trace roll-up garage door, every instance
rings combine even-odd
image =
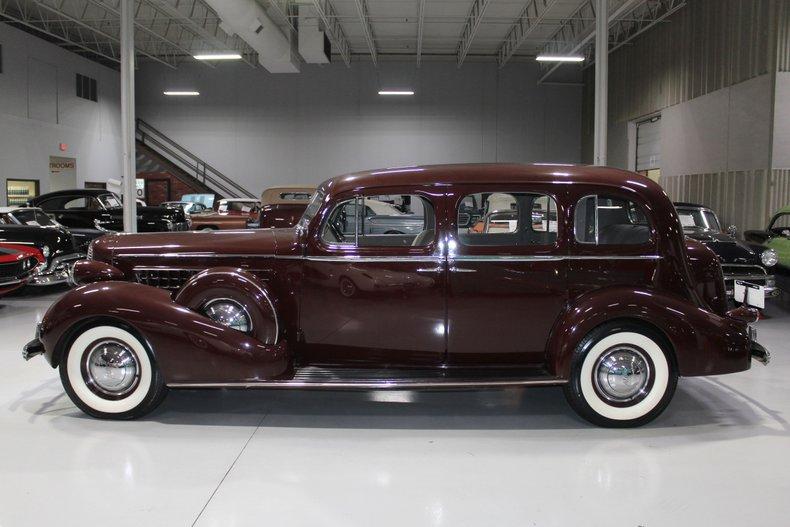
[[[636,171],[649,171],[661,168],[660,143],[660,126],[661,124],[660,115],[647,120],[637,123]]]

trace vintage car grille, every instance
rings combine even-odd
[[[767,276],[765,269],[758,265],[740,264],[722,264],[722,268],[725,280],[725,281],[740,280],[764,281]]]
[[[135,279],[138,283],[169,290],[176,290],[181,288],[187,280],[197,273],[199,270],[189,269],[163,269],[141,268],[135,268],[134,273]]]

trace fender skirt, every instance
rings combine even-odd
[[[289,369],[290,359],[286,341],[281,339],[276,345],[267,345],[252,337],[219,324],[200,314],[174,302],[167,291],[140,284],[110,281],[81,286],[67,293],[50,308],[42,320],[39,337],[45,348],[45,356],[52,366],[56,367],[75,334],[87,327],[98,324],[116,324],[131,330],[145,341],[163,375],[166,383],[251,382],[277,378]]]

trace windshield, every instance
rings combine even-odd
[[[12,214],[15,220],[22,225],[37,226],[57,226],[57,224],[47,215],[40,210],[34,209],[20,209],[13,212]]]
[[[713,230],[720,231],[721,229],[715,214],[710,211],[701,209],[679,208],[677,210],[682,226],[686,230]]]
[[[317,213],[320,208],[325,196],[322,191],[317,191],[312,197],[297,225],[298,228],[306,230],[309,223]]]
[[[105,194],[98,197],[100,201],[105,208],[118,208],[122,207],[121,201],[118,197],[113,194]]]
[[[790,213],[784,213],[776,216],[772,222],[769,228],[773,232],[784,236],[788,236],[788,232],[790,229]]]

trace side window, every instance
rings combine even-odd
[[[642,208],[634,202],[623,198],[601,195],[592,195],[581,198],[577,203],[574,215],[574,229],[576,240],[581,243],[603,245],[636,245],[648,243],[650,239],[650,229],[647,217]]]
[[[491,245],[495,246],[510,245],[553,245],[557,238],[557,205],[553,198],[546,195],[530,193],[480,193],[465,196],[459,204],[458,217],[458,238],[463,245]]]
[[[63,205],[62,208],[68,210],[83,210],[88,208],[88,202],[87,198],[83,197],[78,197],[67,200]]]
[[[63,202],[63,198],[52,198],[43,201],[37,205],[43,210],[46,211],[54,211],[62,209]]]
[[[414,195],[378,195],[352,198],[337,204],[330,214],[322,229],[322,239],[326,244],[356,247],[387,246],[427,246],[435,239],[435,216],[431,203],[424,198]]]

